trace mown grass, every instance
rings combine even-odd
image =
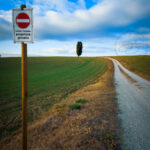
[[[142,76],[143,77],[144,77],[149,80],[150,80],[150,56],[121,56],[117,57],[113,57],[118,60],[124,65],[127,67],[132,71]]]
[[[105,72],[107,68],[107,64],[104,60],[88,58],[77,58],[43,57],[35,58],[28,58],[28,122],[32,122],[33,120],[37,119],[41,116],[43,112],[48,111],[54,104],[58,102],[69,94],[82,87],[90,83],[94,82],[94,80]],[[20,128],[21,124],[21,74],[21,58],[1,58],[0,61],[0,138],[7,135]]]

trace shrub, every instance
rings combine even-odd
[[[83,99],[79,99],[75,102],[77,103],[81,103],[82,104],[87,102],[87,100]]]
[[[80,109],[82,107],[78,104],[71,104],[69,107],[72,109]]]

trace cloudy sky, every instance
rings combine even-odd
[[[12,8],[19,8],[21,4],[26,4],[27,8],[33,8],[34,16],[34,44],[28,44],[28,56],[76,56],[75,50],[77,41],[83,41],[83,56],[99,56],[122,55],[129,55],[150,54],[150,0],[25,0],[0,0],[0,54],[3,56],[21,56],[21,47],[20,43],[13,43],[12,34]]]

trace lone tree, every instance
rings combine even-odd
[[[80,41],[78,41],[76,47],[76,52],[78,56],[79,57],[82,53],[82,47],[83,49],[82,42]]]

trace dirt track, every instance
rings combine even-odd
[[[39,121],[34,122],[33,124],[29,126],[28,133],[28,150],[57,150],[59,149],[64,150],[91,149],[97,149],[106,150],[109,148],[115,149],[119,149],[118,145],[118,141],[117,134],[119,122],[117,118],[117,114],[118,112],[116,100],[115,95],[116,97],[113,80],[113,65],[109,60],[109,67],[107,72],[101,77],[100,77],[96,83],[83,88],[70,95],[52,108],[50,112],[46,113],[45,114],[43,119]],[[21,148],[20,134],[16,134],[11,140],[8,138],[0,142],[1,150],[7,149],[8,150],[20,150]],[[71,110],[69,107],[70,104],[74,104],[77,99],[82,98],[87,100],[86,104],[81,104],[81,110]]]

